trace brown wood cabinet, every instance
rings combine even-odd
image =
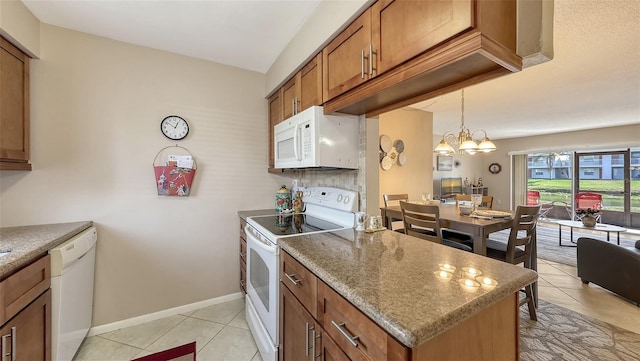
[[[239,253],[240,271],[240,287],[242,292],[246,295],[246,271],[247,247],[246,234],[244,230],[245,224],[246,226],[246,221],[240,218],[240,249]]]
[[[325,102],[363,83],[374,75],[370,56],[373,51],[371,47],[371,11],[369,8],[326,46],[322,51],[323,77],[323,98]]]
[[[269,146],[268,153],[269,157],[268,162],[268,172],[273,173],[278,173],[282,171],[275,168],[274,147],[274,126],[279,123],[283,120],[282,113],[282,101],[281,92],[277,91],[268,99],[269,111],[268,127],[269,139]]]
[[[0,336],[4,342],[0,346],[0,351],[2,355],[7,355],[8,359],[18,361],[47,360],[51,360],[51,290],[47,290],[16,316],[0,328]]]
[[[4,358],[6,354],[10,360],[19,360],[51,360],[51,304],[50,275],[50,256],[46,255],[0,281],[0,336],[3,340],[0,344],[0,354]]]
[[[0,37],[0,170],[31,170],[31,164],[29,164],[29,107],[29,57],[2,37]]]
[[[314,274],[283,250],[281,254],[280,273],[280,361],[297,360],[387,360],[401,361],[406,360],[519,360],[519,312],[517,292],[491,305],[414,348],[407,347],[398,341],[356,307],[321,280]]]
[[[321,322],[322,326],[330,337],[335,340],[338,347],[346,353],[350,359],[391,360],[407,360],[409,355],[407,349],[355,307],[323,282],[318,282],[318,312],[321,316]]]
[[[296,113],[300,112],[312,106],[317,106],[323,104],[322,83],[322,53],[318,53],[315,57],[306,64],[298,74],[299,80],[298,107]]]
[[[325,113],[340,112],[351,114],[372,116],[444,94],[522,69],[522,60],[516,53],[516,0],[415,1],[405,0],[379,0],[370,7],[372,49],[370,59],[371,76],[358,83],[336,82],[331,79],[342,79],[335,75],[325,74]],[[333,51],[331,47],[351,31],[358,19],[325,48],[323,53]],[[333,69],[341,69],[335,65]]]
[[[317,277],[285,252],[282,252],[280,266],[280,334],[279,361],[317,360],[350,360],[347,356],[328,335],[316,320],[317,306]]]
[[[377,69],[377,74],[381,74],[402,63],[473,26],[474,0],[427,1],[403,0],[379,0],[371,6],[372,39],[373,47],[376,53],[375,65]]]

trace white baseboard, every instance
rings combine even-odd
[[[135,317],[107,324],[91,327],[87,335],[88,336],[92,336],[124,328],[133,326],[178,314],[191,312],[201,308],[242,298],[244,298],[244,294],[241,292],[231,294],[177,307]]]

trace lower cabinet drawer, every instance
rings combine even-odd
[[[2,325],[45,291],[50,288],[51,281],[50,260],[50,256],[46,255],[8,277],[0,282],[0,325]]]
[[[317,277],[286,252],[281,252],[280,263],[280,279],[285,286],[289,289],[313,317],[317,317]]]
[[[321,281],[318,281],[318,315],[322,318],[321,323],[325,331],[348,356],[351,360],[406,360],[409,356],[409,350],[390,336],[374,322],[354,306]]]

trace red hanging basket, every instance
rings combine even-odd
[[[176,145],[166,147],[160,150],[154,159],[153,164],[158,195],[169,196],[189,196],[192,184],[197,168],[195,157],[186,148]],[[166,149],[175,147],[180,148],[187,152],[193,158],[193,168],[178,167],[176,164],[165,165],[160,165],[157,163],[160,155]]]

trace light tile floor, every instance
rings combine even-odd
[[[203,308],[192,312],[168,317],[147,323],[89,337],[85,339],[74,359],[76,361],[131,360],[196,340],[197,357],[198,361],[219,360],[242,361],[262,361],[245,319],[244,298]]]
[[[235,300],[205,308],[186,314],[177,315],[139,325],[90,337],[85,340],[74,360],[129,360],[196,340],[197,360],[202,361],[218,360],[251,361],[261,360],[245,319],[244,312],[244,300]],[[640,334],[640,307],[594,284],[583,285],[577,276],[576,267],[569,266],[540,259],[538,263],[539,283],[539,298],[583,314],[635,332]]]

